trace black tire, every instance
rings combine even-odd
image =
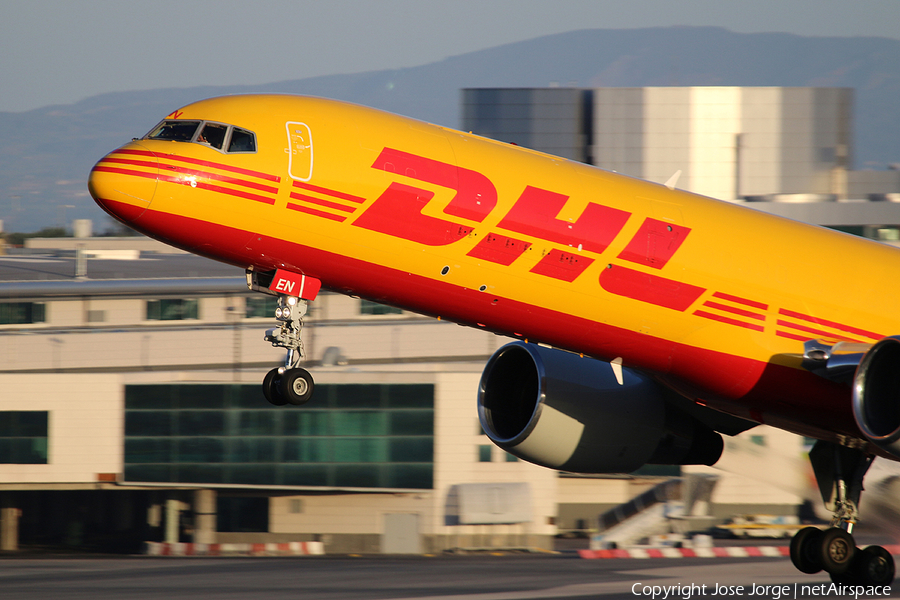
[[[840,528],[832,527],[823,532],[819,541],[821,567],[832,576],[840,576],[848,571],[852,563],[857,549],[852,535]]]
[[[790,555],[793,565],[800,571],[807,574],[814,574],[820,572],[823,567],[819,557],[820,541],[823,533],[820,529],[813,527],[806,527],[797,532],[792,538],[790,546]]]
[[[859,586],[883,586],[890,585],[893,581],[895,573],[894,559],[887,550],[879,546],[871,546],[864,549],[857,549],[850,567],[846,572],[840,575],[831,575],[832,581],[837,584]]]
[[[286,370],[280,380],[279,391],[286,401],[293,405],[302,405],[309,401],[314,391],[314,382],[310,373],[304,369],[300,368]]]
[[[277,368],[269,371],[264,378],[262,385],[264,397],[272,404],[278,406],[285,406],[289,401],[281,394],[280,387],[280,381],[281,377]]]
[[[892,555],[884,548],[880,546],[869,546],[859,552],[855,567],[855,574],[858,579],[859,585],[870,586],[887,586],[893,582],[895,575],[895,563]]]

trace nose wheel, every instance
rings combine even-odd
[[[265,337],[273,346],[283,348],[287,351],[283,366],[270,370],[264,378],[262,386],[265,398],[272,404],[277,406],[305,404],[311,398],[315,386],[312,375],[305,369],[298,367],[304,354],[301,336],[302,318],[307,312],[309,301],[314,300],[322,284],[317,279],[279,269],[273,273],[260,273],[248,268],[247,273],[248,289],[278,296],[278,300],[275,315],[279,327],[267,330]]]
[[[280,387],[280,380],[281,376],[278,368],[274,368],[267,373],[262,383],[263,393],[267,401],[276,406],[285,406],[289,401],[281,394]]]
[[[273,346],[285,348],[287,351],[284,366],[269,370],[263,381],[263,393],[267,400],[274,405],[281,406],[288,404],[297,405],[305,404],[312,396],[314,388],[314,382],[311,374],[307,370],[297,366],[303,355],[303,346],[301,337],[302,319],[307,310],[308,304],[307,300],[285,295],[279,295],[278,305],[274,313],[281,326],[266,331],[265,339],[271,342]]]
[[[833,504],[834,515],[832,527],[823,530],[813,527],[802,528],[792,539],[790,547],[790,557],[795,567],[803,573],[812,574],[825,570],[835,583],[850,585],[875,586],[884,586],[892,584],[895,574],[895,561],[886,549],[880,546],[870,546],[863,549],[857,548],[851,531],[858,518],[858,504],[864,476],[873,458],[857,450],[819,440],[809,454],[825,505]]]
[[[271,370],[267,373],[263,381],[263,393],[267,400],[274,405],[283,406],[287,404],[296,405],[302,405],[309,401],[313,393],[314,383],[312,376],[306,369],[300,368],[285,369],[280,367]]]

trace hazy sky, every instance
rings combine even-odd
[[[256,84],[314,76],[413,66],[480,49],[554,33],[590,28],[630,28],[679,25],[716,25],[740,32],[788,32],[803,35],[900,37],[900,0],[292,0],[0,0],[0,111],[21,111],[58,103],[70,103],[103,92],[213,84]]]

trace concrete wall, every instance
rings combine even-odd
[[[737,146],[738,136],[741,132],[741,89],[736,87],[690,87],[690,187],[691,191],[719,199],[736,200],[736,173],[738,153]]]
[[[691,124],[691,88],[644,88],[644,130],[643,134],[644,160],[644,178],[659,183],[664,183],[678,170],[682,171],[677,187],[681,189],[693,190],[693,178],[690,140]]]
[[[852,166],[852,90],[840,88],[716,87],[693,87],[601,88],[593,91],[593,161],[596,166],[664,184],[676,171],[682,170],[677,186],[682,189],[726,200],[749,196],[808,193],[847,195],[847,170]]]
[[[507,541],[498,545],[517,545],[516,536],[531,536],[531,543],[550,548],[550,539],[557,531],[554,522],[557,498],[557,472],[522,461],[507,462],[505,452],[495,447],[481,431],[475,408],[480,373],[445,373],[437,375],[435,426],[435,486],[433,531],[455,546],[475,543],[485,535]],[[531,522],[517,525],[447,525],[445,519],[445,504],[452,485],[464,483],[527,483],[530,487],[533,518]],[[492,445],[492,462],[479,462],[478,450],[480,445]]]
[[[123,467],[124,414],[124,397],[121,377],[116,375],[80,374],[48,377],[44,376],[0,374],[0,411],[48,411],[48,464],[0,464],[0,484],[39,483],[44,484],[97,483],[99,474],[122,473]]]
[[[634,177],[645,178],[644,137],[645,124],[644,115],[644,90],[640,88],[601,88],[594,90],[593,119],[593,145],[592,150],[593,164],[599,167]]]
[[[736,186],[741,196],[770,194],[775,190],[782,189],[782,173],[785,167],[782,160],[783,150],[781,144],[783,123],[781,101],[782,93],[781,88],[766,87],[764,88],[743,88],[742,93],[741,112],[739,181]]]

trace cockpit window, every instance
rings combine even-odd
[[[234,153],[256,153],[256,140],[253,132],[237,127],[217,122],[193,120],[169,120],[163,121],[147,134],[144,139],[166,140],[181,142],[192,142],[211,147],[221,152]]]
[[[249,131],[235,127],[234,126],[232,133],[228,149],[228,152],[256,152],[255,141],[255,137],[253,133]]]
[[[188,121],[166,120],[161,123],[145,137],[149,139],[155,139],[179,141],[191,141],[201,121]]]
[[[203,127],[198,136],[196,142],[208,144],[213,147],[220,150],[223,148],[224,143],[228,130],[228,126],[215,123],[206,123]]]

